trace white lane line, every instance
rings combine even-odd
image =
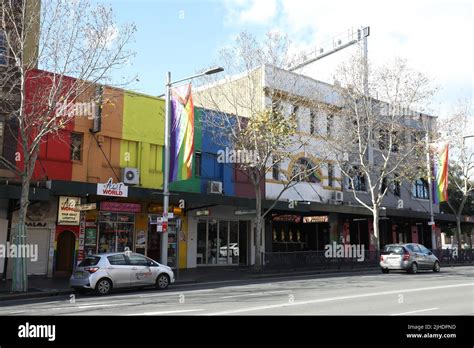
[[[141,313],[125,314],[127,316],[131,316],[150,315],[154,315],[173,314],[177,313],[194,312],[201,311],[204,309],[189,309],[187,310],[183,310],[165,311],[145,312]]]
[[[435,308],[431,308],[420,310],[413,311],[401,313],[393,314],[390,315],[394,316],[405,315],[410,314],[423,312],[428,311],[437,310],[440,308],[436,307]]]
[[[108,304],[92,305],[82,305],[74,307],[66,307],[69,309],[82,309],[87,308],[106,307],[113,307],[122,306],[137,305],[137,303],[116,303],[112,304]]]
[[[263,292],[244,294],[236,295],[224,296],[219,298],[223,299],[234,298],[251,296],[255,296],[271,294],[283,293],[287,293],[291,291],[286,290],[282,290],[280,291],[273,291]]]
[[[398,290],[365,294],[357,295],[344,296],[329,298],[314,300],[305,301],[299,302],[290,302],[282,304],[263,306],[245,308],[241,309],[209,313],[203,315],[222,315],[254,311],[272,309],[287,307],[291,306],[302,305],[334,301],[351,299],[385,295],[405,293],[414,292],[434,290],[450,288],[462,287],[469,286],[474,286],[474,283],[466,283],[464,284],[457,284],[451,285],[421,288],[410,289],[404,290]]]

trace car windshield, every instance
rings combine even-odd
[[[386,255],[389,254],[395,254],[399,255],[403,254],[404,251],[402,246],[398,246],[392,245],[390,246],[385,246],[384,251],[383,249],[382,254]]]
[[[79,267],[93,266],[97,265],[100,260],[100,257],[96,256],[88,256],[87,258],[82,261],[79,265]]]

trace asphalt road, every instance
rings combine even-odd
[[[172,286],[166,291],[151,289],[118,292],[104,297],[89,295],[64,296],[46,299],[3,301],[0,305],[0,315],[161,315],[407,315],[474,315],[474,267],[443,268],[440,273],[426,272],[410,275],[402,272],[386,274],[379,273],[307,276],[246,281]]]

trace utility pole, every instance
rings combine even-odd
[[[432,249],[435,249],[437,245],[436,244],[435,225],[433,209],[433,188],[431,174],[431,164],[429,146],[429,129],[427,129],[425,137],[426,143],[426,158],[427,170],[428,186],[429,190],[428,194],[429,198],[430,214],[430,221],[428,224],[431,228]]]

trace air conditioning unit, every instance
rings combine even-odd
[[[139,172],[138,168],[133,168],[127,167],[122,169],[122,181],[126,184],[134,185],[138,185],[140,181],[139,176]]]
[[[207,193],[219,194],[222,194],[222,182],[216,181],[210,181],[208,182]]]
[[[342,202],[343,200],[343,192],[339,191],[334,191],[333,194],[333,200],[337,202]]]

